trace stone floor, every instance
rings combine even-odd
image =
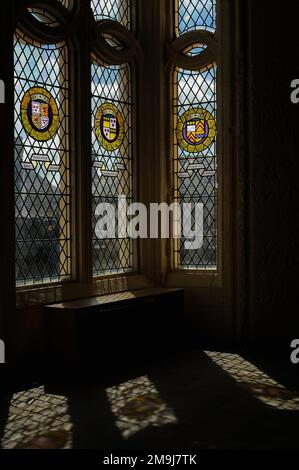
[[[27,390],[11,394],[2,394],[0,410],[0,436],[2,448],[90,448],[103,449],[154,448],[158,449],[177,448],[189,449],[244,448],[298,448],[299,402],[299,390],[298,385],[290,382],[285,369],[280,374],[279,367],[235,353],[208,351],[194,351],[186,353],[179,358],[168,359],[161,362],[104,382],[99,385],[62,388],[37,385]]]

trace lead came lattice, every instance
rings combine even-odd
[[[14,58],[15,64],[15,166],[16,228],[16,271],[17,285],[36,284],[68,280],[71,276],[71,240],[70,231],[71,207],[69,129],[69,86],[67,73],[68,67],[67,47],[63,44],[55,45],[42,45],[29,39],[18,33],[15,38]]]
[[[213,270],[217,268],[217,144],[216,117],[217,112],[216,99],[216,64],[210,64],[205,68],[199,71],[192,71],[176,68],[174,75],[175,98],[174,103],[174,131],[175,135],[174,158],[174,201],[180,203],[203,204],[203,243],[200,249],[186,249],[185,238],[175,244],[175,264],[179,269]],[[178,0],[177,31],[179,35],[192,30],[204,30],[215,31],[216,25],[216,1],[206,0]],[[205,50],[206,45],[195,45],[196,54],[200,54]],[[194,220],[192,214],[190,219],[184,222],[194,229]],[[186,52],[190,55],[190,49],[193,51],[191,55],[195,55],[194,50],[190,46]]]

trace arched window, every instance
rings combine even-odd
[[[110,233],[107,239],[99,238],[97,226],[99,217],[98,208],[100,204],[112,204],[117,216],[119,197],[125,197],[128,205],[133,201],[133,165],[132,112],[133,107],[132,98],[131,69],[130,63],[122,63],[122,55],[124,51],[124,44],[119,39],[122,35],[130,39],[131,10],[129,1],[110,0],[108,1],[92,0],[92,7],[97,27],[97,45],[93,53],[91,66],[92,122],[92,201],[93,227],[93,273],[95,277],[132,271],[134,267],[134,243],[124,234],[120,234],[118,230],[119,224],[115,220],[108,220],[108,224],[115,233]]]
[[[135,0],[106,0],[32,1],[17,3],[17,13],[14,51],[15,73],[15,121],[14,136],[15,160],[16,275],[20,302],[38,303],[54,299],[79,298],[125,288],[143,288],[153,283],[177,287],[189,286],[191,277],[194,285],[209,285],[210,281],[221,287],[230,270],[230,226],[223,223],[224,211],[230,216],[230,144],[227,135],[232,126],[229,108],[230,94],[223,94],[223,82],[231,80],[229,66],[224,70],[221,38],[225,15],[230,16],[229,6],[212,0],[168,0],[164,2],[139,2]],[[186,248],[185,239],[159,238],[142,237],[133,241],[124,230],[119,230],[118,209],[122,195],[128,204],[141,201],[148,210],[150,203],[201,204],[203,221],[199,248]],[[104,239],[99,236],[98,226],[104,219],[114,228],[114,236]],[[114,207],[115,220],[109,221],[102,212],[103,206],[109,203]],[[184,222],[192,228],[194,220],[191,214]],[[231,46],[229,41],[224,44],[226,52]]]
[[[175,64],[173,87],[174,145],[173,174],[174,200],[180,204],[198,204],[201,209],[201,236],[194,248],[186,249],[186,238],[182,238],[175,243],[174,254],[174,267],[180,269],[207,270],[217,270],[217,264],[217,123],[216,76],[217,72],[216,63],[216,43],[215,39],[216,23],[216,0],[177,0],[175,10],[175,28],[177,37],[172,46],[173,56]],[[184,219],[183,231],[188,233],[194,222],[192,214]]]
[[[70,89],[68,63],[68,48],[65,42],[48,42],[42,37],[40,41],[19,29],[15,35],[14,57],[15,73],[15,127],[14,132],[15,154],[16,267],[16,275],[17,285],[38,284],[69,280],[71,276],[71,228],[70,139],[69,101]],[[56,20],[52,14],[39,9],[32,8],[28,11],[27,19],[41,29],[45,24],[50,28],[58,26]]]
[[[96,232],[97,218],[97,209],[100,203],[112,203],[117,210],[119,196],[124,196],[128,205],[134,199],[134,134],[132,122],[133,104],[132,84],[133,66],[137,49],[137,43],[130,31],[132,23],[130,1],[92,0],[88,2],[54,0],[51,5],[47,2],[33,2],[18,9],[19,18],[14,47],[15,79],[15,127],[14,132],[15,156],[16,266],[17,287],[44,285],[69,281],[84,281],[110,274],[120,274],[132,271],[136,265],[135,243],[116,229],[115,236],[107,240],[99,239]],[[87,137],[87,122],[91,123],[91,139]],[[92,188],[88,195],[82,188]],[[92,144],[87,151],[84,142]],[[90,85],[89,91],[83,84]],[[87,63],[91,69],[86,70]]]

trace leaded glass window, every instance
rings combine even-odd
[[[92,206],[93,222],[92,226],[93,240],[93,273],[95,277],[111,274],[125,273],[134,270],[134,242],[124,233],[119,233],[119,220],[116,220],[115,235],[108,238],[99,238],[97,230],[97,224],[99,220],[98,208],[100,204],[109,203],[113,205],[117,218],[119,197],[125,197],[128,205],[133,202],[133,169],[132,146],[132,109],[133,105],[131,94],[131,69],[129,64],[115,65],[109,65],[93,54],[91,68],[92,120]],[[109,1],[92,1],[93,7],[96,20],[108,17],[123,23],[128,29],[130,25],[129,18],[130,13],[129,2]],[[122,51],[122,46],[112,35],[102,34],[107,43],[118,51]],[[111,226],[115,221],[110,221]]]
[[[175,266],[180,269],[213,270],[217,269],[217,148],[216,115],[217,111],[216,100],[216,78],[217,69],[215,63],[212,59],[211,63],[204,63],[196,69],[176,67],[174,73],[174,100],[173,104],[174,116],[174,200],[181,204],[185,203],[202,204],[203,212],[202,242],[200,249],[186,249],[185,239],[177,240],[175,246]],[[190,56],[195,59],[207,50],[207,44],[210,45],[211,39],[204,34],[211,34],[205,30],[215,31],[216,23],[216,2],[209,0],[194,0],[190,1],[180,0],[177,4],[177,30],[180,34],[192,30],[200,32],[199,41],[183,51],[186,56]],[[190,225],[195,222],[191,219]]]
[[[131,19],[130,0],[91,0],[91,4],[94,15],[96,20],[108,19],[117,21],[130,30]]]
[[[186,32],[191,31],[202,29],[208,30],[215,33],[216,27],[216,0],[177,0],[176,3],[175,14],[176,12],[176,24],[177,34],[180,35]]]
[[[15,34],[14,56],[15,70],[15,155],[16,239],[16,271],[17,285],[37,284],[69,280],[71,276],[71,236],[70,232],[71,210],[69,125],[69,105],[68,52],[66,44],[42,44],[25,37],[20,31]]]
[[[133,269],[133,248],[131,239],[118,237],[102,240],[97,238],[95,229],[97,221],[96,208],[101,203],[111,202],[117,212],[118,196],[126,196],[128,205],[133,201],[132,183],[131,128],[131,107],[132,103],[130,93],[130,71],[128,66],[108,66],[100,65],[93,61],[92,66],[92,136],[93,186],[92,190],[93,198],[93,249],[94,271],[95,276],[112,273],[123,272]]]

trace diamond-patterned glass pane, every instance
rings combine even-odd
[[[216,67],[214,66],[200,72],[177,69],[175,73],[175,86],[177,90],[177,97],[174,102],[175,118],[174,126],[175,138],[174,185],[175,190],[174,195],[175,202],[197,204],[203,204],[203,242],[200,249],[186,249],[186,240],[182,239],[177,245],[175,254],[178,267],[184,269],[216,269],[217,263],[217,223],[216,219],[217,203],[217,172],[216,139],[212,138],[208,146],[198,145],[198,152],[195,143],[200,142],[209,142],[207,137],[209,130],[208,125],[212,128],[212,123],[216,118]],[[181,143],[178,138],[179,121],[184,122]],[[190,214],[190,220],[186,219],[185,224],[194,227],[194,215]],[[187,146],[186,141],[190,143],[193,139],[195,145]],[[209,120],[205,131],[205,119]],[[207,136],[201,135],[207,132]]]
[[[92,155],[93,165],[92,169],[93,223],[93,266],[94,276],[101,276],[106,274],[127,272],[133,270],[133,242],[128,238],[119,238],[118,229],[117,211],[118,205],[118,196],[125,196],[129,205],[133,200],[132,171],[132,131],[131,116],[132,108],[130,74],[129,66],[108,66],[100,65],[93,61],[92,66]],[[99,218],[96,214],[99,204],[110,203],[115,207],[116,232],[115,237],[102,239],[97,236],[96,227]],[[114,221],[109,221],[110,226]]]
[[[91,6],[96,20],[109,19],[117,21],[123,25],[130,30],[131,17],[130,6],[130,0],[91,0]]]
[[[203,29],[208,30],[214,32],[216,28],[216,0],[179,0],[176,2],[177,6],[177,21],[178,35],[182,34],[188,31]]]
[[[16,271],[17,285],[45,283],[67,280],[71,277],[71,247],[70,224],[71,208],[69,129],[69,93],[67,48],[64,44],[56,45],[43,45],[30,41],[18,34],[15,38],[14,54],[15,72],[15,161],[16,235]]]

